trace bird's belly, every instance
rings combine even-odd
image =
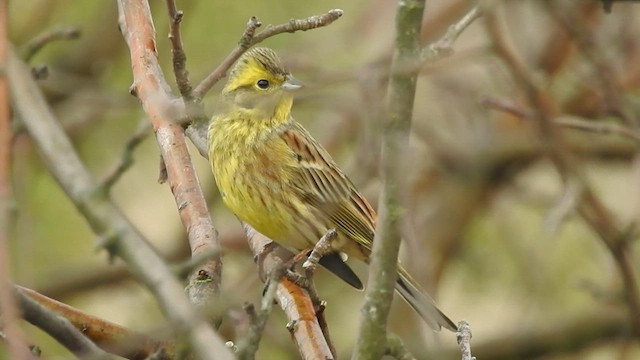
[[[303,233],[307,231],[314,234],[313,229],[305,229],[305,226],[312,226],[312,223],[301,226],[301,219],[297,219],[298,215],[302,217],[311,218],[307,211],[292,203],[283,178],[277,168],[271,167],[267,169],[263,167],[257,168],[251,163],[239,163],[225,162],[217,171],[226,175],[215,177],[225,204],[239,219],[253,227],[257,231],[274,241],[284,246],[300,250],[313,246],[314,242],[310,242],[314,235]]]

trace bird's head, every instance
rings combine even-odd
[[[276,117],[288,117],[292,104],[292,92],[302,87],[301,83],[292,76],[284,67],[275,52],[271,49],[258,47],[248,50],[236,63],[230,72],[228,80],[223,90],[223,94],[239,107],[259,112],[261,116]]]

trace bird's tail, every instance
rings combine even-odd
[[[398,278],[395,289],[402,297],[426,322],[430,327],[437,331],[443,327],[454,332],[457,331],[457,326],[442,312],[438,309],[433,299],[422,290],[406,271],[398,264]]]

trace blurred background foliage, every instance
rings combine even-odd
[[[542,350],[530,359],[634,359],[640,357],[640,348],[622,327],[616,336],[595,337],[581,342],[575,334],[586,321],[628,315],[619,274],[608,250],[570,206],[563,212],[561,203],[568,196],[554,167],[541,156],[531,121],[486,104],[503,100],[527,110],[526,97],[490,49],[490,41],[481,18],[469,27],[455,43],[455,55],[426,64],[419,80],[407,174],[411,193],[402,259],[452,319],[470,322],[480,360],[523,337]],[[307,85],[294,105],[294,114],[327,148],[372,204],[376,203],[378,184],[379,120],[386,86],[385,73],[393,44],[394,1],[378,0],[304,2],[292,0],[264,1],[186,1],[177,1],[185,15],[181,28],[192,82],[197,83],[217,65],[236,44],[250,16],[257,16],[265,25],[322,13],[331,8],[342,8],[346,14],[332,26],[307,32],[280,35],[262,44],[276,49],[295,75]],[[638,124],[638,84],[640,80],[640,5],[617,3],[608,15],[598,1],[498,1],[497,12],[515,53],[522,57],[551,100],[558,115],[576,117],[594,124],[620,124],[634,129],[612,110],[611,91],[617,96],[617,104]],[[47,64],[50,76],[40,82],[53,108],[96,178],[104,177],[118,162],[127,141],[145,119],[137,100],[127,93],[132,80],[128,50],[118,30],[115,1],[10,1],[10,38],[17,49],[38,34],[59,27],[77,26],[83,34],[78,40],[52,42],[31,60],[31,65]],[[111,265],[104,251],[97,251],[97,239],[41,163],[37,151],[16,123],[13,176],[16,210],[12,235],[12,265],[14,282],[30,287],[97,316],[135,329],[160,335],[167,330],[152,296],[130,279],[117,261]],[[169,186],[157,184],[159,155],[152,135],[134,151],[135,163],[114,187],[113,198],[140,230],[166,258],[175,264],[188,258],[188,246]],[[637,156],[638,142],[618,135],[568,129],[562,131],[586,172],[586,178],[622,228],[638,223],[640,207],[640,163]],[[223,288],[229,311],[221,330],[225,338],[234,339],[234,326],[242,317],[241,303],[259,299],[262,287],[237,221],[221,204],[207,164],[192,147],[192,154],[225,250]],[[328,301],[328,323],[341,357],[348,357],[355,338],[362,295],[323,271],[316,280],[320,296]],[[419,358],[428,358],[431,349],[455,347],[453,334],[433,335],[400,300],[396,302],[391,317],[391,327]],[[422,39],[425,45],[436,40],[472,6],[467,0],[428,0]],[[258,355],[261,359],[295,359],[298,355],[285,328],[286,319],[276,309],[271,318]],[[169,83],[173,83],[165,2],[151,1],[158,38],[158,52]],[[32,342],[42,347],[47,358],[65,358],[71,355],[37,330],[27,327]],[[611,73],[604,73],[565,26],[579,27]],[[204,99],[209,113],[215,113],[220,84]],[[601,76],[610,77],[614,90],[603,90]],[[639,261],[637,246],[632,246],[634,263]],[[366,268],[354,263],[356,270],[366,277]],[[591,321],[592,332],[597,335],[599,322]],[[543,347],[545,336],[557,346]],[[433,358],[457,358],[445,352]]]

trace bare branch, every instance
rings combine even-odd
[[[460,358],[463,360],[475,360],[476,358],[472,356],[471,349],[470,341],[472,336],[471,331],[469,324],[465,321],[460,321],[458,324],[458,330],[456,334],[457,339],[460,349],[462,357]]]
[[[405,188],[403,178],[403,164],[401,160],[408,144],[415,94],[418,69],[417,64],[420,50],[419,39],[425,4],[425,0],[413,0],[409,1],[398,1],[396,13],[396,30],[395,49],[392,62],[386,102],[387,109],[382,126],[383,131],[381,164],[382,186],[375,237],[373,242],[368,283],[361,312],[358,337],[352,358],[365,359],[380,359],[386,350],[387,336],[387,320],[397,279],[397,266],[401,235],[401,224],[405,195],[401,189]],[[412,69],[412,71],[400,71],[404,69]]]
[[[103,190],[108,192],[128,169],[133,165],[133,152],[138,145],[147,137],[152,129],[150,123],[145,119],[131,136],[126,144],[119,163],[115,167],[103,180],[101,186]]]
[[[161,351],[171,357],[175,354],[175,344],[170,342],[156,340],[144,335],[130,330],[123,327],[95,317],[80,311],[72,307],[52,299],[32,290],[19,286],[15,286],[21,296],[58,316],[62,317],[88,338],[105,351],[133,360],[142,360],[155,353]],[[33,325],[40,327],[39,322]]]
[[[575,116],[562,115],[554,118],[555,124],[565,127],[590,132],[602,134],[608,134],[617,135],[640,143],[640,132],[634,130],[624,126],[615,123],[592,120],[582,119]],[[489,97],[482,100],[482,103],[490,108],[505,112],[517,117],[530,120],[534,119],[535,115],[533,111],[511,101],[506,99],[501,99]]]
[[[538,85],[522,59],[515,54],[507,43],[504,33],[500,27],[495,11],[490,11],[485,18],[486,27],[492,40],[495,53],[503,60],[515,81],[524,90],[532,109],[536,109],[533,115],[539,130],[539,137],[565,184],[572,180],[578,182],[582,188],[581,197],[578,202],[578,211],[589,226],[599,235],[600,239],[610,251],[619,271],[624,285],[625,299],[631,315],[629,318],[635,335],[640,337],[640,292],[629,250],[629,240],[630,233],[620,230],[613,216],[589,186],[581,168],[572,153],[568,151],[563,137],[554,121],[554,114],[551,100]]]
[[[186,54],[183,48],[181,36],[180,26],[183,16],[183,12],[178,10],[174,0],[166,0],[167,7],[170,20],[170,28],[169,37],[172,47],[171,51],[173,68],[177,86],[180,93],[185,100],[190,100],[191,98],[192,87],[188,78],[189,74],[186,68]]]
[[[602,134],[612,134],[627,138],[639,143],[640,143],[640,133],[629,128],[615,123],[607,123],[599,121],[594,121],[584,120],[577,117],[569,116],[556,117],[555,122],[559,125],[570,128]]]
[[[192,344],[202,354],[208,354],[218,351],[221,357],[228,353],[222,342],[208,326],[197,317],[183,293],[182,288],[169,269],[147,242],[105,194],[95,191],[98,185],[79,158],[67,136],[51,111],[37,85],[31,77],[28,69],[15,54],[11,54],[9,64],[10,83],[16,112],[21,118],[39,150],[46,166],[88,222],[92,229],[102,240],[105,247],[122,258],[129,268],[154,294],[159,301],[161,307],[177,330],[185,330],[189,333]]]
[[[283,277],[279,280],[276,292],[276,299],[288,318],[289,322],[287,326],[300,352],[301,358],[305,360],[322,359],[334,359],[328,337],[324,334],[308,292],[287,278]],[[264,236],[245,224],[245,230],[252,251],[258,260],[259,269],[264,278],[275,271],[282,268],[282,264],[293,255],[290,251],[274,244]],[[265,251],[268,247],[272,251]]]
[[[443,37],[437,41],[423,48],[420,55],[422,62],[432,61],[439,58],[453,54],[453,45],[461,33],[475,20],[482,16],[482,10],[477,4],[457,22],[449,27],[447,31]]]
[[[27,63],[44,47],[52,42],[59,40],[73,40],[78,38],[82,35],[80,29],[73,27],[66,27],[68,28],[63,28],[48,30],[40,34],[24,45],[23,45],[20,51],[21,56]]]
[[[252,42],[256,29],[263,24],[255,17],[251,17],[248,22],[244,31],[237,45],[225,59],[220,63],[216,69],[197,85],[193,92],[194,98],[201,99],[219,80],[225,76],[227,71],[235,62],[252,44]]]
[[[16,293],[19,300],[25,320],[36,326],[46,332],[72,352],[81,358],[100,359],[115,359],[115,357],[106,353],[95,344],[79,330],[66,318],[57,314],[39,303],[24,293],[22,289],[17,288]]]
[[[282,268],[271,273],[267,283],[267,287],[262,297],[260,309],[258,312],[253,314],[248,334],[238,343],[237,354],[237,358],[241,360],[249,360],[254,359],[268,319],[272,309],[274,300],[279,283],[280,278],[282,278],[284,270]]]
[[[387,340],[387,348],[384,354],[390,356],[397,360],[416,360],[416,357],[411,354],[399,338],[395,336],[390,335]]]
[[[213,72],[197,85],[193,92],[194,99],[201,99],[221,78],[225,76],[228,70],[239,57],[248,49],[252,46],[270,37],[287,32],[305,31],[329,25],[342,16],[343,11],[339,9],[333,9],[324,14],[309,17],[305,19],[293,19],[286,23],[275,25],[269,25],[262,31],[255,35],[256,29],[261,26],[261,22],[254,17],[250,19],[238,44]]]

